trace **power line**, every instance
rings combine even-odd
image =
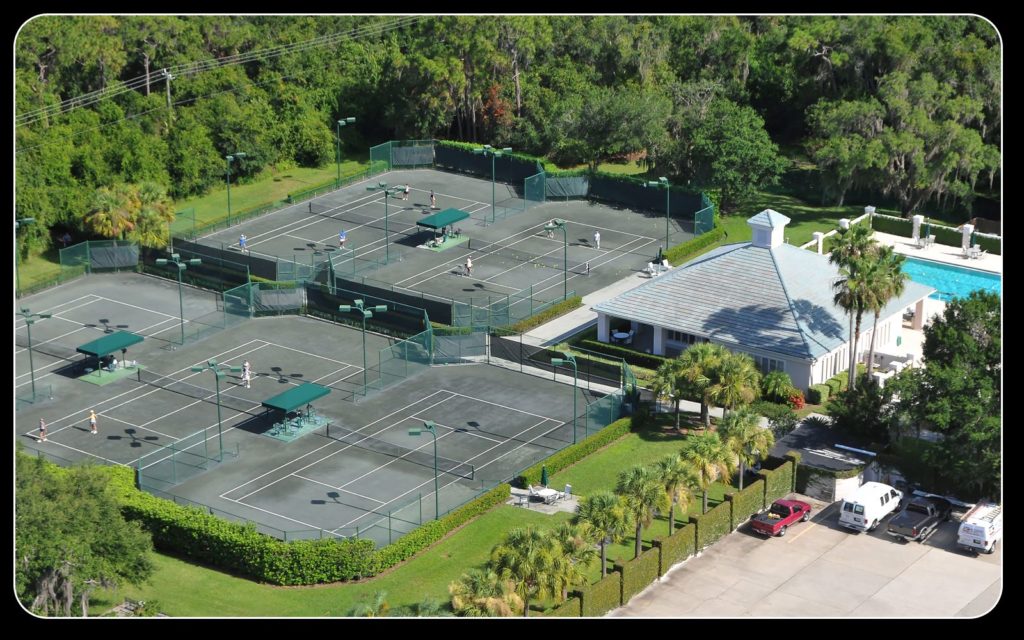
[[[425,18],[421,16],[405,16],[386,22],[366,25],[304,41],[220,58],[193,62],[162,69],[161,73],[165,82],[168,77],[179,78],[226,66],[238,65],[257,60],[266,60],[315,48],[331,46],[348,39],[358,39],[382,35],[388,32],[415,24]],[[58,104],[51,105],[23,113],[16,117],[16,126],[27,126],[49,117],[68,112],[138,89],[150,81],[144,75],[98,90],[70,98]]]

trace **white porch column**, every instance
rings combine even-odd
[[[664,328],[659,326],[653,326],[653,346],[652,350],[655,355],[665,355],[665,339],[664,341],[665,332]]]
[[[814,239],[816,243],[816,249],[818,254],[821,255],[823,252],[823,243],[824,233],[817,231],[812,234]]]
[[[912,218],[912,238],[914,242],[917,242],[920,238],[921,227],[923,223],[924,219],[923,215],[914,215]]]
[[[974,225],[968,223],[962,226],[962,247],[966,255],[968,249],[971,247],[970,239],[975,229]]]
[[[925,298],[916,303],[912,324],[912,329],[917,330],[923,330],[924,320],[925,320],[924,315]]]
[[[609,334],[610,320],[608,315],[604,313],[598,313],[598,319],[597,326],[598,330],[597,339],[601,342],[609,342]]]

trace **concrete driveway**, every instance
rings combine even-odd
[[[993,555],[975,555],[955,548],[958,522],[943,523],[926,542],[899,543],[885,533],[886,520],[872,534],[859,533],[837,526],[838,503],[827,505],[800,495],[795,498],[812,503],[815,513],[811,521],[793,526],[785,537],[765,539],[743,525],[699,555],[673,568],[669,573],[625,605],[610,612],[609,617],[769,617],[786,616],[819,617],[971,617],[984,615],[1001,597],[1002,579],[1001,543]]]

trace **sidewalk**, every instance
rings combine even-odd
[[[552,346],[585,329],[596,324],[598,314],[590,309],[593,305],[616,296],[651,280],[649,278],[638,273],[634,273],[611,285],[583,297],[583,306],[576,310],[535,328],[523,335],[523,342],[535,346]]]

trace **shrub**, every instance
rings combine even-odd
[[[695,238],[676,246],[672,247],[665,252],[664,257],[669,260],[670,264],[678,266],[695,254],[725,238],[726,234],[724,228],[720,227],[716,228]]]
[[[789,375],[782,371],[776,370],[768,373],[761,378],[761,397],[772,402],[782,402],[792,394],[796,390]]]
[[[732,505],[733,511],[732,515],[734,527],[745,521],[752,515],[765,508],[764,497],[764,481],[759,479],[733,494]]]
[[[774,470],[762,470],[761,473],[766,479],[766,484],[765,503],[767,504],[784,497],[791,492],[793,479],[793,463],[788,460]]]
[[[823,404],[827,401],[830,396],[830,387],[826,384],[818,384],[810,387],[807,397],[808,402],[818,405]]]
[[[663,574],[672,566],[686,559],[694,553],[696,528],[693,524],[688,524],[668,536],[660,536],[654,539],[654,544],[661,547],[661,573]]]
[[[732,506],[728,501],[724,501],[703,515],[691,516],[691,522],[695,522],[697,527],[696,542],[697,549],[703,549],[712,544],[725,535],[730,532],[731,512]]]
[[[844,386],[844,382],[837,377],[833,377],[826,381],[825,384],[829,389],[829,397],[834,396],[841,392]]]
[[[622,579],[622,590],[621,599],[623,603],[627,602],[635,595],[659,578],[660,552],[659,548],[653,548],[642,553],[639,557],[616,566],[617,570],[621,571]]]
[[[804,396],[801,391],[797,390],[790,395],[788,399],[789,404],[794,410],[798,410],[804,408],[805,404]]]
[[[542,616],[549,617],[579,617],[581,614],[581,599],[577,596],[573,596],[568,598],[563,602],[557,606],[545,612]]]
[[[671,358],[650,354],[642,353],[629,348],[602,342],[590,338],[577,341],[576,343],[579,347],[625,360],[628,364],[651,369],[656,369]]]
[[[599,617],[608,611],[621,605],[621,574],[616,570],[611,570],[604,579],[580,589],[577,593],[581,600],[581,611],[583,617]]]
[[[787,404],[781,404],[762,401],[758,401],[751,406],[752,410],[768,419],[768,425],[777,439],[782,437],[792,431],[796,426],[798,422],[798,418],[792,407]]]
[[[542,467],[546,466],[551,474],[564,469],[624,435],[630,431],[631,423],[630,418],[621,418],[575,445],[571,445],[554,454],[544,461],[525,470],[517,477],[515,482],[521,487],[540,483]]]
[[[895,235],[906,237],[911,237],[913,232],[913,225],[912,220],[904,219],[877,214],[871,217],[871,224],[873,229],[880,232]]]
[[[573,296],[548,308],[543,311],[509,326],[509,329],[518,334],[524,333],[555,318],[582,306],[582,296]]]

